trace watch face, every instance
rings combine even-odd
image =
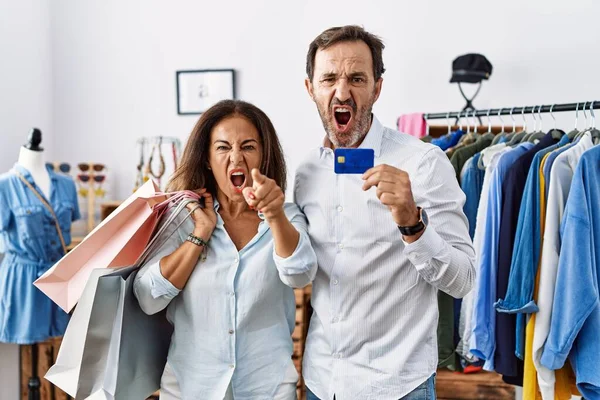
[[[421,219],[425,226],[428,226],[429,223],[428,216],[425,210],[423,209],[421,209]]]

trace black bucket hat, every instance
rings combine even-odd
[[[478,83],[485,79],[487,80],[490,76],[492,72],[492,64],[488,61],[486,57],[480,54],[470,53],[458,57],[453,61],[452,68],[452,76],[450,82],[453,83],[459,82],[460,83]]]

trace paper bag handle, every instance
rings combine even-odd
[[[196,208],[200,207],[200,204],[188,213],[188,214],[177,226],[170,235],[166,237],[158,243],[161,236],[166,230],[168,226],[172,223],[188,204],[197,202],[199,201],[195,198],[179,196],[180,197],[179,201],[175,207],[173,212],[166,221],[164,221],[154,235],[144,250],[135,263],[135,266],[139,267],[149,258],[150,254],[161,247],[169,238],[185,221],[195,210]]]

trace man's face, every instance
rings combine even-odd
[[[361,40],[351,42],[341,42],[324,49],[319,49],[315,55],[314,72],[312,81],[307,78],[305,82],[309,94],[316,104],[325,129],[329,139],[335,148],[342,147],[358,147],[370,128],[372,107],[380,95],[382,81],[381,77],[376,83],[373,72],[373,61],[369,47]]]

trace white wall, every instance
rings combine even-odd
[[[53,149],[51,44],[51,35],[49,5],[46,1],[30,0],[0,0],[0,173],[9,170],[16,161],[19,153],[19,149],[25,142],[32,127],[39,127],[43,132],[42,145],[45,149],[45,155],[51,158]],[[19,373],[19,354],[17,345],[0,343],[0,388],[2,388],[1,399],[18,399],[20,390]]]
[[[34,0],[0,0],[0,173],[10,169],[17,159],[20,147],[25,143],[32,127],[39,127],[43,132],[42,143],[48,157],[52,157],[53,143],[51,48],[51,34],[49,12],[49,5],[46,1]]]
[[[318,144],[324,133],[314,105],[306,95],[303,83],[306,51],[311,40],[324,29],[334,25],[356,23],[381,36],[385,42],[384,60],[387,68],[383,93],[374,111],[385,124],[393,126],[400,113],[416,111],[435,112],[460,109],[464,104],[457,87],[448,83],[453,57],[468,52],[482,52],[492,61],[495,70],[475,104],[478,108],[589,100],[600,97],[598,38],[597,27],[600,3],[592,0],[480,1],[369,1],[348,0],[343,2],[317,0],[292,2],[272,0],[238,1],[110,1],[99,2],[55,2],[52,8],[55,123],[58,156],[70,161],[90,160],[103,161],[112,168],[118,198],[128,195],[132,188],[137,156],[132,154],[136,138],[142,135],[170,135],[186,138],[198,117],[176,114],[175,71],[179,69],[234,68],[238,71],[238,97],[252,102],[264,109],[272,119],[281,137],[292,173],[308,149]],[[568,129],[574,118],[568,117]]]

